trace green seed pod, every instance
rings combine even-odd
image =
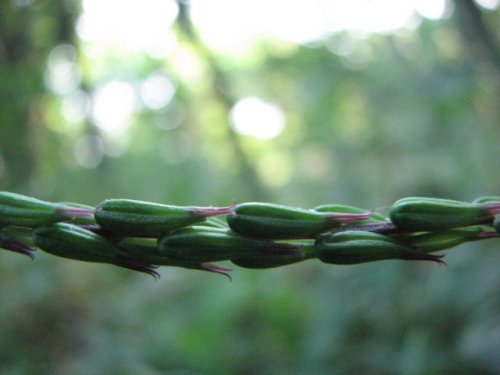
[[[7,225],[33,227],[41,225],[45,225],[61,221],[65,221],[80,214],[79,210],[76,212],[63,205],[47,202],[23,195],[7,192],[0,192],[0,225]]]
[[[500,210],[500,204],[492,203],[468,203],[452,200],[432,198],[407,198],[397,201],[392,207],[390,213],[390,220],[399,228],[414,231],[438,231],[486,223],[493,220],[493,215]]]
[[[244,257],[231,260],[232,263],[238,266],[243,268],[254,269],[264,269],[275,268],[283,266],[289,265],[303,261],[304,259],[299,258],[296,256],[292,256],[289,255],[285,256],[272,256],[260,257],[256,256],[252,257]]]
[[[213,228],[192,226],[194,227],[184,228],[159,238],[158,245],[161,253],[169,257],[175,258],[195,260],[199,262],[206,262],[228,260],[248,256],[295,255],[293,256],[302,257],[296,246],[284,243],[277,243],[263,240],[259,240],[241,236],[228,230]]]
[[[185,226],[204,221],[208,217],[218,215],[223,215],[232,212],[232,207],[217,208],[215,207],[172,206],[141,201],[124,199],[109,199],[101,203],[97,208],[95,214],[95,219],[97,223],[106,229],[119,234],[123,234],[129,236],[155,236],[167,233]]]
[[[424,252],[433,252],[447,249],[458,246],[466,242],[477,240],[484,238],[482,234],[486,233],[481,225],[469,227],[447,230],[448,231],[421,233],[407,236],[402,238],[402,240],[412,247],[413,247]]]
[[[246,203],[235,206],[234,214],[228,216],[227,221],[230,228],[236,232],[253,237],[265,239],[286,239],[313,238],[319,234],[348,222],[367,219],[371,214],[370,212],[360,213],[342,213],[322,212],[266,203]]]
[[[313,210],[320,212],[326,212],[347,213],[362,214],[367,212],[367,210],[352,206],[337,204],[325,204],[327,205],[316,206]],[[389,219],[385,216],[379,213],[373,212],[370,217],[364,220],[360,220],[355,222],[355,224],[361,224],[374,223],[387,222]]]
[[[416,250],[401,242],[387,236],[371,232],[359,231],[345,231],[330,235],[326,235],[319,238],[316,243],[317,256],[322,262],[332,264],[341,264],[348,265],[390,259],[419,260],[426,260],[439,261],[439,257]]]
[[[299,249],[303,256],[299,257],[296,255],[281,255],[259,256],[248,256],[240,258],[232,259],[231,262],[239,267],[253,269],[266,269],[279,267],[296,263],[311,259],[316,258],[316,251],[314,247],[314,241],[304,241],[300,243],[293,242],[293,243],[287,242],[296,246]]]
[[[108,241],[103,237],[93,232],[69,223],[59,223],[46,226],[42,226],[33,230],[33,237],[35,245],[42,250],[50,254],[71,259],[90,262],[107,263],[134,270],[147,273],[157,278],[158,274],[154,271],[150,265],[137,262],[126,256]]]
[[[483,196],[485,197],[480,197],[474,200],[473,203],[500,203],[500,196]]]
[[[188,259],[182,259],[169,257],[160,252],[158,246],[158,240],[151,238],[124,238],[115,243],[115,245],[118,249],[135,261],[145,264],[152,264],[158,266],[168,266],[207,271],[221,274],[231,279],[228,273],[231,270],[214,264]]]
[[[223,219],[217,216],[211,216],[213,217],[208,217],[206,220],[199,224],[197,225],[202,225],[211,227],[216,228],[228,229],[229,228],[227,222]]]
[[[5,227],[0,229],[0,248],[22,254],[34,259],[34,252],[36,249],[33,244],[31,234],[31,229],[26,227]]]

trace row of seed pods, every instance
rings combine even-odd
[[[53,203],[9,192],[0,192],[0,247],[32,257],[36,248],[60,257],[92,262],[107,263],[157,276],[156,267],[161,266],[173,266],[210,271],[228,276],[229,269],[213,263],[220,261],[230,261],[239,267],[263,269],[282,266],[310,259],[317,259],[328,264],[354,264],[389,259],[441,261],[441,256],[432,253],[454,247],[466,242],[500,236],[500,197],[481,197],[470,203],[443,199],[414,197],[401,199],[391,206],[389,217],[355,207],[343,205],[324,205],[309,210],[267,203],[246,203],[222,207],[175,206],[127,199],[109,199],[94,207],[69,202]]]

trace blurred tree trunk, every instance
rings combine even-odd
[[[200,38],[193,27],[190,16],[189,10],[189,6],[185,1],[177,0],[179,8],[179,14],[177,20],[180,29],[201,59],[205,60],[209,67],[214,95],[224,108],[227,114],[238,100],[234,97],[232,85],[228,76],[219,65],[215,57]],[[247,188],[247,196],[257,200],[268,200],[268,192],[262,184],[258,176],[254,166],[247,155],[240,141],[238,134],[233,130],[228,121],[221,126],[225,125],[228,142],[230,142],[236,160],[239,166],[240,174]]]
[[[497,42],[494,37],[494,33],[490,30],[481,10],[478,7],[474,1],[468,0],[455,0],[457,20],[461,31],[466,41],[476,57],[489,63],[496,68],[500,75],[500,49]]]
[[[0,120],[0,189],[25,189],[38,162],[36,143],[38,139],[45,131],[41,109],[41,100],[45,91],[43,77],[47,56],[54,46],[62,42],[69,42],[73,39],[75,13],[71,3],[52,0],[47,2],[16,7],[11,1],[0,2],[0,111],[1,115]]]

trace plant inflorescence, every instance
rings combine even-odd
[[[481,197],[470,203],[445,199],[412,197],[399,200],[392,205],[388,216],[351,206],[332,204],[305,209],[267,203],[251,202],[222,207],[175,206],[127,199],[108,199],[95,207],[69,202],[52,203],[10,192],[0,192],[0,248],[33,257],[37,249],[56,256],[90,262],[107,263],[159,277],[156,267],[172,266],[209,271],[229,276],[230,269],[213,263],[221,261],[230,261],[236,266],[254,269],[273,268],[312,259],[331,264],[348,265],[389,259],[442,261],[442,256],[433,253],[455,247],[465,242],[500,237],[500,197]]]

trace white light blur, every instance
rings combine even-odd
[[[251,1],[237,0],[214,0],[210,1],[198,0],[191,0],[192,14],[193,21],[200,30],[200,34],[210,45],[220,49],[235,47],[242,43],[264,36],[269,36],[297,43],[305,42],[316,39],[322,35],[326,28],[326,20],[322,15],[324,10],[322,2],[307,0],[255,0]]]
[[[490,10],[494,10],[498,8],[500,4],[500,0],[475,0],[476,3],[480,6],[486,9]]]
[[[314,41],[328,34],[345,30],[366,33],[388,33],[405,28],[413,28],[418,24],[419,14],[432,19],[442,18],[446,4],[446,0],[351,0],[347,1],[325,0],[259,0],[248,1],[244,0],[190,0],[193,21],[200,30],[200,34],[212,48],[221,49],[237,48],[258,38],[269,37],[296,43],[306,43]]]
[[[70,94],[64,97],[61,104],[61,112],[66,121],[73,123],[79,123],[83,121],[89,113],[90,109],[90,100],[88,96],[84,91],[80,90],[75,90]]]
[[[415,3],[416,10],[419,14],[426,18],[435,20],[442,18],[445,14],[446,9],[447,5],[445,0],[420,0]]]
[[[232,126],[235,131],[243,135],[247,135],[264,140],[271,139],[277,136],[284,130],[285,124],[285,117],[283,111],[277,106],[267,102],[257,97],[247,97],[237,102],[230,111],[230,117],[232,122]]]
[[[353,0],[349,1],[324,1],[325,7],[325,16],[328,20],[327,32],[337,32],[345,30],[356,31],[368,33],[385,33],[406,27],[414,23],[414,1],[406,0]]]
[[[74,148],[74,155],[77,162],[82,167],[91,169],[97,167],[101,162],[103,158],[104,154],[104,143],[101,137],[92,135],[84,135],[79,138],[76,142]]]
[[[354,31],[362,33],[390,33],[403,29],[411,29],[417,26],[421,17],[436,19],[446,16],[446,10],[451,0],[252,0],[190,0],[191,17],[201,36],[210,48],[222,50],[245,50],[252,42],[264,38],[270,38],[301,44],[313,42],[329,34],[341,31]],[[176,46],[175,36],[170,29],[178,13],[178,7],[174,0],[82,0],[83,12],[77,24],[77,32],[82,40],[94,43],[93,47],[88,47],[90,51],[101,51],[114,47],[129,49],[140,49],[155,57],[161,58],[167,56]],[[499,0],[475,0],[481,6],[490,9],[498,6]]]
[[[125,133],[130,123],[130,116],[134,113],[137,106],[137,99],[135,89],[131,84],[122,81],[114,80],[105,83],[97,88],[93,95],[92,117],[97,126],[106,133],[111,136],[119,136]]]
[[[160,58],[165,56],[175,47],[175,39],[171,30],[171,26],[177,16],[178,8],[174,0],[82,0],[83,12],[77,23],[77,33],[81,39],[87,42],[101,43],[106,46],[137,50],[144,50],[154,57]]]
[[[146,107],[155,110],[160,109],[169,104],[173,97],[175,92],[175,87],[171,81],[163,74],[159,72],[154,72],[147,77],[140,87],[140,92],[141,98]]]
[[[76,63],[76,51],[73,46],[66,44],[62,44],[53,48],[49,54],[47,62],[47,68],[45,72],[44,78],[46,86],[53,92],[62,96],[68,94],[79,86],[80,82],[80,76],[77,70]]]

